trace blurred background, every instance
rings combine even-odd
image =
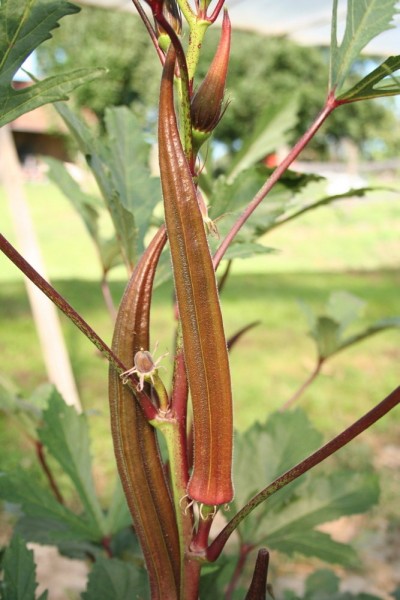
[[[353,104],[336,111],[293,166],[294,170],[323,177],[302,191],[301,201],[367,187],[376,188],[361,197],[355,194],[305,215],[262,237],[261,243],[275,251],[234,261],[221,299],[228,336],[246,325],[245,316],[261,323],[245,335],[231,354],[237,429],[244,429],[282,406],[306,380],[315,365],[316,350],[304,312],[298,305],[306,303],[317,315],[324,311],[330,295],[344,290],[360,299],[362,306],[354,331],[386,317],[399,316],[400,252],[400,103],[397,97]],[[296,95],[297,107],[281,140],[258,163],[272,168],[311,123],[325,101],[328,81],[331,0],[279,0],[226,0],[233,27],[232,48],[227,87],[228,107],[208,149],[207,168],[214,176],[223,176],[268,108],[275,108]],[[9,125],[19,159],[29,212],[48,275],[54,285],[108,343],[111,339],[113,319],[104,307],[103,268],[80,214],[50,175],[48,158],[62,161],[75,181],[96,198],[99,194],[74,141],[63,122],[50,105],[25,114]],[[143,26],[128,0],[86,0],[79,15],[65,18],[51,39],[40,46],[25,67],[38,78],[78,67],[107,67],[107,75],[75,90],[71,101],[100,140],[105,133],[105,108],[112,106],[130,106],[149,146],[155,142],[160,64]],[[368,588],[368,570],[372,572],[373,591],[383,598],[400,583],[399,566],[400,511],[398,501],[400,486],[400,414],[395,410],[364,435],[353,452],[343,452],[338,459],[356,470],[372,463],[379,469],[383,481],[380,505],[368,520],[349,520],[338,525],[338,535],[348,535],[362,552],[366,571],[350,575],[355,590]],[[297,403],[307,410],[313,423],[328,436],[335,434],[379,401],[398,385],[400,350],[399,330],[392,328],[333,357]],[[27,398],[48,378],[22,276],[4,256],[0,257],[0,310],[1,386]],[[107,495],[107,478],[114,468],[108,422],[106,365],[74,326],[61,316],[61,324],[80,404],[90,415],[98,487]],[[19,426],[4,414],[0,416],[0,433],[3,445],[0,468],[5,470],[18,465],[34,469],[35,458]],[[357,81],[391,54],[399,54],[400,24],[398,18],[394,28],[372,42],[352,70],[349,83]],[[173,325],[171,281],[158,285],[153,306],[153,341],[159,340],[161,350],[171,346]],[[0,218],[2,233],[15,243],[16,231],[4,185],[0,184]],[[219,40],[219,28],[210,28],[202,51],[196,83],[205,75]],[[126,268],[116,264],[107,274],[110,297],[117,307],[127,279]],[[315,563],[289,561],[280,575],[308,573]],[[29,86],[29,75],[20,70],[14,86]],[[110,231],[110,222],[103,216],[98,225],[105,234]],[[345,16],[345,3],[339,3],[339,15]],[[161,217],[156,206],[155,221]]]

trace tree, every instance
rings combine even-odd
[[[106,66],[110,74],[77,90],[75,100],[78,106],[90,107],[101,119],[107,106],[133,105],[142,119],[152,121],[156,112],[159,85],[160,65],[148,36],[136,15],[85,6],[78,19],[65,19],[64,26],[54,33],[54,37],[38,49],[39,61],[43,71],[52,73],[79,66],[91,67]],[[299,124],[293,131],[293,142],[315,116],[324,100],[327,88],[327,73],[328,53],[324,49],[303,47],[284,37],[266,37],[253,32],[235,31],[232,37],[232,47],[227,86],[229,105],[224,118],[215,131],[214,138],[224,143],[232,153],[247,133],[253,129],[264,107],[291,95],[296,91],[299,95]],[[338,110],[308,150],[308,156],[327,152],[330,142],[350,137],[367,156],[377,150],[384,156],[399,152],[399,141],[395,135],[396,125],[393,100],[353,104],[345,113]],[[206,73],[218,43],[220,31],[211,29],[207,34],[207,42],[202,50],[196,80],[198,85]],[[353,77],[357,81],[365,70],[365,60],[360,60],[355,63]]]
[[[75,101],[78,106],[89,107],[101,118],[107,106],[113,106],[137,104],[156,107],[159,88],[159,78],[161,67],[147,33],[136,16],[121,12],[84,6],[78,19],[65,19],[62,27],[54,33],[54,37],[38,49],[39,63],[44,72],[52,72],[65,71],[70,65],[91,67],[100,65],[108,69],[109,73],[95,84],[79,88],[75,96]]]

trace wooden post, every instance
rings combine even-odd
[[[25,278],[26,287],[38,335],[49,380],[55,385],[64,398],[67,404],[72,405],[80,412],[81,406],[57,312],[55,307],[29,279]],[[10,127],[6,125],[0,128],[0,178],[3,184],[8,199],[20,252],[43,277],[47,279],[43,261],[30,214],[23,184],[23,174],[16,151]]]

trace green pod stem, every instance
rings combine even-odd
[[[178,533],[173,505],[160,456],[155,430],[148,422],[129,388],[124,384],[116,370],[111,365],[109,373],[109,392],[111,425],[114,448],[119,473],[132,517],[135,529],[142,547],[149,576],[152,599],[172,599],[178,598],[180,554]],[[135,353],[142,347],[147,349],[149,345],[149,316],[152,288],[155,272],[159,257],[166,242],[166,229],[162,226],[156,234],[134,271],[127,286],[118,311],[112,345],[113,351],[125,365],[132,365]]]
[[[193,470],[186,493],[194,500],[209,505],[217,505],[229,502],[233,499],[233,488],[231,475],[233,426],[231,384],[227,349],[213,264],[189,166],[181,144],[174,108],[173,85],[175,54],[171,48],[167,55],[162,78],[159,111],[159,158],[166,224],[170,246],[176,293],[182,332],[185,361],[193,407],[194,437],[194,457]]]

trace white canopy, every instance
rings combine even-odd
[[[284,34],[304,45],[329,45],[330,39],[330,25],[333,0],[226,0],[226,4],[234,28],[257,31],[264,34],[277,35]],[[386,32],[371,42],[365,50],[370,54],[386,56],[400,54],[400,13],[394,20],[395,28]],[[73,0],[78,4],[88,4],[100,6],[105,8],[134,11],[131,0]],[[342,0],[339,4],[339,14],[344,20],[346,12],[346,2]],[[400,0],[398,3],[400,11]]]

